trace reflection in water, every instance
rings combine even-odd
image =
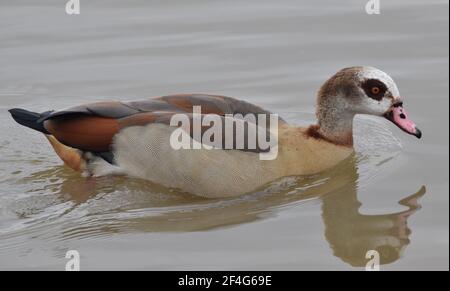
[[[380,264],[386,264],[394,262],[400,258],[404,249],[409,243],[409,236],[411,232],[407,225],[407,219],[420,208],[417,202],[426,192],[424,185],[415,193],[401,200],[399,203],[409,208],[400,212],[377,215],[368,215],[360,214],[359,210],[361,205],[357,198],[356,184],[357,178],[354,183],[322,197],[322,215],[325,226],[325,236],[334,252],[334,255],[353,266],[358,267],[366,266],[367,260],[365,256],[368,250],[377,250],[380,255]],[[358,174],[354,171],[355,179]]]
[[[416,200],[426,193],[424,186],[416,193],[402,200],[400,204],[407,206],[408,210],[402,212],[377,215],[364,215],[359,213],[360,203],[357,198],[357,189],[361,181],[357,167],[362,158],[352,157],[339,166],[322,174],[305,177],[290,177],[271,184],[257,192],[237,198],[208,200],[155,185],[146,181],[121,177],[109,177],[85,179],[73,174],[62,166],[33,174],[21,182],[26,183],[46,178],[48,190],[53,189],[54,205],[63,208],[56,211],[57,215],[32,217],[22,222],[22,227],[13,227],[13,231],[5,236],[10,238],[27,234],[44,237],[55,241],[106,236],[116,233],[139,232],[182,232],[207,230],[220,227],[243,224],[276,215],[281,207],[291,207],[315,199],[322,200],[322,216],[325,227],[325,236],[335,255],[345,262],[353,266],[364,266],[366,262],[365,253],[369,250],[374,249],[379,251],[382,264],[390,263],[399,259],[405,246],[409,243],[410,232],[406,224],[408,217],[419,208]]]

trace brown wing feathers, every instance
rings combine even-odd
[[[66,117],[62,116],[58,118],[46,120],[44,123],[45,128],[62,143],[71,147],[87,151],[108,151],[113,137],[119,130],[119,125],[117,119],[94,116],[88,116]]]
[[[60,111],[55,112],[45,117],[44,127],[62,143],[68,146],[86,151],[103,152],[109,151],[112,140],[114,136],[121,128],[118,120],[141,113],[139,109],[131,107],[121,102],[99,102],[75,107]]]
[[[65,145],[85,151],[104,152],[109,151],[114,135],[122,129],[129,126],[144,125],[155,122],[168,124],[172,115],[180,112],[192,113],[193,106],[201,106],[202,114],[216,114],[220,115],[240,113],[244,115],[248,113],[261,114],[271,113],[249,103],[228,97],[197,94],[167,96],[139,101],[125,102],[99,102],[75,107],[51,113],[43,118],[45,128],[59,141]]]

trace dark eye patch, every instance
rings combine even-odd
[[[378,101],[380,101],[384,96],[387,90],[387,87],[384,83],[377,79],[368,79],[362,83],[362,87],[365,92],[369,97]]]

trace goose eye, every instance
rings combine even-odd
[[[379,87],[372,87],[371,89],[371,93],[375,95],[378,95],[380,92],[381,91]]]
[[[365,92],[367,96],[378,101],[380,101],[384,96],[387,91],[387,87],[384,83],[377,79],[367,79],[369,80],[365,80],[362,84],[362,87]]]

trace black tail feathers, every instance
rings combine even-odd
[[[45,128],[43,124],[42,118],[51,113],[50,112],[50,111],[42,113],[39,113],[33,112],[18,108],[14,108],[9,110],[14,120],[18,123],[22,125],[33,129],[46,134],[50,134],[49,133]]]

